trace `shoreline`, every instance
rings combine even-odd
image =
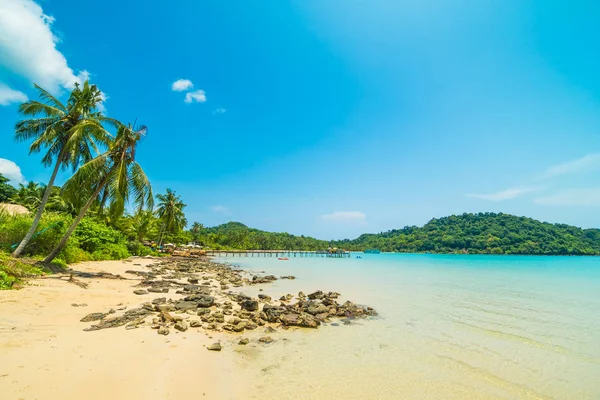
[[[211,399],[236,399],[250,397],[252,388],[241,369],[236,366],[232,349],[225,349],[219,353],[207,351],[204,347],[214,342],[207,335],[189,332],[160,336],[150,329],[107,329],[95,332],[84,332],[85,323],[79,321],[87,313],[105,309],[137,306],[141,300],[132,291],[141,280],[137,277],[121,279],[76,278],[88,284],[87,290],[50,275],[40,279],[32,279],[20,290],[0,291],[0,386],[4,397],[14,399],[42,398],[49,400],[61,400],[67,398],[83,398],[91,400],[112,398],[145,399],[155,400],[200,397]],[[79,263],[70,267],[79,271],[93,273],[102,271],[122,275],[136,263],[136,268],[145,267],[158,261],[138,258],[132,261],[108,261]],[[76,308],[71,304],[88,304]]]
[[[289,340],[276,334],[280,329],[305,330],[333,320],[361,318],[376,315],[374,309],[349,302],[337,304],[338,293],[286,294],[278,300],[259,292],[256,298],[244,295],[243,290],[280,279],[271,275],[257,275],[252,271],[239,269],[218,260],[167,258],[152,259],[132,258],[124,260],[79,263],[69,267],[75,272],[30,279],[21,290],[0,291],[0,384],[8,398],[42,398],[51,400],[69,398],[104,399],[108,397],[157,400],[204,396],[211,399],[232,399],[255,398],[256,377],[250,367],[243,365],[243,355],[265,349],[274,341]],[[207,351],[218,342],[219,351]],[[281,279],[295,279],[288,275]]]

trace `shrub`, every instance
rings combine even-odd
[[[98,251],[105,251],[108,245],[112,244],[121,246],[126,252],[126,239],[120,232],[106,225],[91,218],[84,218],[79,224],[72,237],[77,240],[80,248],[89,253],[93,254]]]
[[[124,244],[106,244],[101,248],[92,253],[92,258],[99,261],[102,260],[117,260],[126,258],[130,256],[129,252]]]

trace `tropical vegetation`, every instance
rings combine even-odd
[[[136,158],[138,146],[149,128],[123,123],[103,115],[99,108],[103,95],[97,87],[86,81],[81,85],[76,84],[64,103],[36,84],[39,100],[29,100],[19,106],[23,119],[15,125],[15,140],[30,142],[29,151],[32,155],[43,152],[41,163],[52,170],[48,183],[28,182],[13,186],[8,179],[0,174],[0,203],[18,204],[29,210],[29,214],[11,214],[10,208],[0,207],[0,289],[11,287],[23,277],[42,273],[46,267],[90,260],[119,259],[134,255],[160,254],[156,252],[165,243],[184,244],[191,243],[212,249],[293,250],[323,250],[330,247],[358,251],[369,249],[398,252],[433,253],[574,255],[600,255],[600,230],[579,228],[562,224],[553,224],[501,213],[462,214],[431,220],[422,227],[410,226],[376,234],[364,234],[353,240],[328,241],[281,232],[266,232],[235,221],[209,228],[197,221],[189,226],[185,213],[186,205],[180,195],[171,189],[155,196],[150,182]],[[73,171],[71,176],[61,187],[54,184],[60,169]]]

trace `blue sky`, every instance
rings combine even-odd
[[[18,102],[35,97],[33,81],[62,96],[72,81],[88,76],[107,94],[106,113],[123,121],[137,120],[149,127],[148,136],[137,154],[157,193],[169,187],[180,193],[187,204],[188,219],[210,225],[236,220],[257,228],[330,238],[349,237],[427,222],[430,218],[465,212],[499,211],[586,227],[600,227],[600,27],[600,5],[590,1],[541,1],[491,0],[487,1],[313,0],[248,2],[182,1],[170,4],[148,1],[107,1],[100,2],[4,0],[0,3],[0,171],[18,180],[47,181],[50,171],[41,167],[38,156],[28,156],[27,145],[12,141]]]

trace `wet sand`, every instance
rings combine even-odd
[[[89,285],[86,289],[53,276],[30,281],[22,290],[0,292],[0,384],[3,399],[45,400],[82,399],[134,399],[155,400],[192,398],[221,399],[240,399],[253,397],[247,375],[236,365],[234,348],[226,345],[221,352],[212,352],[204,348],[226,335],[222,333],[208,333],[192,328],[185,332],[173,332],[168,336],[157,335],[155,329],[107,329],[91,332],[82,331],[91,324],[79,320],[88,313],[100,312],[125,306],[133,308],[161,293],[142,298],[132,293],[141,278],[124,272],[131,269],[141,270],[143,265],[151,264],[154,260],[137,259],[128,262],[120,261],[89,262],[75,265],[73,269],[86,272],[106,272],[123,275],[127,280],[89,278],[76,278]],[[88,304],[77,308],[71,304]]]

